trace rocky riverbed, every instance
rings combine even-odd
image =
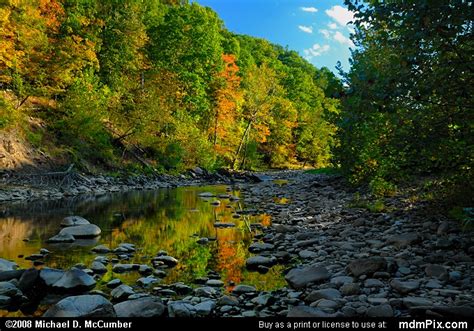
[[[172,317],[221,316],[267,317],[272,316],[307,317],[368,316],[372,317],[439,316],[473,316],[474,246],[471,233],[461,231],[457,223],[449,221],[426,206],[419,206],[401,197],[388,199],[386,212],[374,213],[362,208],[351,207],[356,193],[344,185],[342,178],[298,172],[280,172],[259,176],[259,184],[247,184],[243,178],[240,187],[245,204],[253,207],[240,213],[265,213],[271,215],[273,225],[261,228],[249,250],[253,255],[246,260],[247,269],[264,274],[276,265],[283,265],[287,286],[268,292],[260,291],[247,284],[225,284],[217,272],[209,272],[206,277],[196,278],[192,284],[176,283],[164,285],[158,282],[167,272],[179,266],[180,261],[160,250],[145,264],[127,263],[127,257],[133,256],[138,247],[124,242],[116,247],[99,246],[93,249],[97,255],[91,265],[77,265],[69,270],[58,270],[49,268],[20,270],[11,262],[0,258],[0,306],[9,310],[37,311],[39,302],[44,305],[44,316],[168,316]],[[112,265],[115,273],[139,272],[142,276],[135,284],[122,284],[118,278],[107,283],[107,289],[97,290],[96,285],[108,265]],[[43,250],[39,255],[49,253]]]

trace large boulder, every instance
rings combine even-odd
[[[299,268],[295,268],[289,271],[285,278],[286,280],[292,287],[297,289],[305,287],[311,283],[321,282],[326,280],[330,278],[330,275],[328,271],[325,267],[317,265],[310,265],[303,267]]]
[[[0,281],[9,281],[13,279],[20,279],[25,270],[23,269],[20,269],[16,270],[12,270],[4,271],[0,271]]]
[[[67,216],[69,217],[65,217],[60,224],[61,226],[65,227],[83,225],[90,224],[90,222],[84,218],[79,216]]]
[[[165,307],[161,300],[157,297],[145,297],[137,299],[126,301],[114,305],[114,308],[118,317],[159,317],[163,315]]]
[[[64,228],[59,232],[59,235],[71,235],[75,238],[87,238],[99,236],[101,232],[101,230],[97,225],[91,224],[88,224],[84,225],[72,226]]]
[[[271,267],[277,263],[277,259],[274,257],[269,257],[263,256],[257,255],[259,256],[253,256],[247,259],[246,261],[246,265],[247,269],[252,270],[257,270],[261,266],[267,267]]]
[[[96,282],[93,277],[92,277],[80,269],[72,268],[63,274],[61,278],[60,278],[53,284],[53,288],[63,291],[77,292],[81,292],[86,291],[91,289],[95,286]]]
[[[114,317],[116,316],[113,305],[101,295],[82,295],[76,296],[68,297],[60,301],[49,309],[42,317]]]
[[[357,277],[363,275],[370,275],[378,271],[382,271],[386,270],[387,266],[386,260],[381,257],[371,257],[367,258],[362,258],[352,261],[348,266],[348,271]]]
[[[418,234],[414,233],[405,233],[401,234],[398,234],[391,237],[387,239],[387,244],[396,246],[397,247],[406,247],[419,242],[421,240]]]
[[[45,284],[47,286],[53,286],[65,273],[64,271],[57,269],[47,268],[43,268],[40,272],[39,277]]]
[[[18,268],[18,265],[14,262],[0,258],[0,272],[7,271],[9,271],[14,270]]]

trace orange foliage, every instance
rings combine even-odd
[[[240,78],[238,74],[239,69],[235,62],[236,60],[235,55],[231,54],[223,54],[224,68],[219,74],[219,77],[223,80],[223,85],[216,93],[215,121],[214,126],[211,130],[211,133],[214,137],[214,146],[217,153],[224,156],[234,150],[236,143],[235,138],[236,136],[235,131],[239,105],[242,99],[242,93],[240,90]]]

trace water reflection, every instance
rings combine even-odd
[[[22,267],[27,268],[32,266],[32,262],[20,257],[36,253],[44,247],[53,252],[44,261],[46,266],[56,268],[68,268],[78,263],[83,263],[88,266],[97,255],[89,250],[97,244],[106,244],[112,249],[125,242],[136,244],[138,249],[132,260],[126,263],[150,263],[151,257],[161,250],[165,250],[181,262],[160,282],[167,284],[179,281],[190,284],[198,277],[206,276],[210,269],[219,272],[225,284],[242,283],[251,284],[262,290],[270,290],[283,285],[280,269],[276,266],[265,275],[245,270],[245,261],[249,254],[247,249],[252,240],[250,223],[259,223],[267,227],[270,223],[269,215],[243,215],[237,219],[234,214],[243,208],[242,203],[219,198],[221,204],[213,207],[210,202],[217,198],[201,198],[197,195],[202,192],[211,192],[217,195],[226,193],[226,186],[210,186],[208,187],[191,187],[154,191],[114,194],[42,204],[16,205],[3,208],[3,215],[0,219],[0,257],[16,261]],[[82,216],[102,228],[102,235],[96,239],[80,240],[70,244],[48,244],[44,242],[59,231],[59,225],[63,217],[74,214]],[[122,274],[113,274],[109,264],[109,269],[99,282],[99,286],[114,278],[119,278],[126,283],[133,285],[140,276],[137,272]],[[216,222],[235,223],[235,228],[215,228],[213,224]],[[197,240],[202,237],[212,238],[207,245],[198,244]],[[239,196],[239,191],[233,191],[232,195]]]

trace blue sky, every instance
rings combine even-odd
[[[217,0],[195,0],[201,5],[210,7],[219,14],[228,29],[233,32],[264,38],[270,41],[297,51],[310,62],[317,67],[325,66],[334,72],[337,61],[341,62],[346,71],[349,67],[348,60],[350,56],[349,47],[353,47],[352,43],[349,38],[351,26],[345,24],[352,19],[352,15],[343,4],[343,0]]]

